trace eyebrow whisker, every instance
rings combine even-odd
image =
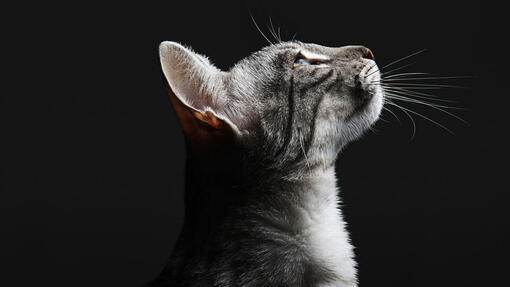
[[[269,40],[269,39],[262,31],[259,27],[250,11],[249,10],[249,14],[256,28],[264,38],[265,40],[269,42],[270,45],[274,45],[274,43]]]

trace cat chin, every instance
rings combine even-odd
[[[383,106],[384,92],[381,86],[377,86],[374,95],[370,101],[369,105],[367,105],[366,111],[365,111],[367,119],[370,123],[369,125],[373,124],[378,120],[382,110]]]
[[[378,120],[382,110],[383,106],[384,93],[382,88],[379,86],[374,90],[374,94],[372,97],[362,108],[356,111],[353,115],[349,117],[343,125],[341,133],[342,135],[342,146],[348,143],[357,139],[361,136]]]

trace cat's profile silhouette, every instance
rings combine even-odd
[[[362,46],[329,47],[293,41],[268,46],[243,59],[228,71],[222,71],[213,66],[208,59],[175,42],[160,43],[160,58],[163,72],[168,83],[170,98],[183,130],[187,145],[185,205],[185,223],[168,264],[160,276],[148,286],[338,286],[357,286],[356,269],[352,248],[338,204],[339,200],[334,167],[339,152],[346,144],[362,135],[378,118],[383,105],[383,91],[379,83],[380,75],[371,50]]]

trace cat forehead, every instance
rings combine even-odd
[[[311,43],[306,43],[295,41],[290,42],[284,42],[269,46],[262,49],[262,51],[275,52],[288,51],[301,52],[302,56],[313,58],[329,58],[328,54],[329,54],[334,48]]]
[[[249,63],[255,61],[272,60],[276,57],[287,56],[292,56],[300,54],[304,57],[309,59],[322,60],[329,60],[331,57],[333,51],[334,53],[335,48],[323,46],[316,44],[310,43],[306,43],[295,41],[291,41],[289,42],[282,42],[265,47],[242,60],[240,63]]]

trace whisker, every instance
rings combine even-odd
[[[278,41],[278,40],[272,29],[269,25],[266,25],[267,28],[273,38],[277,41]]]
[[[367,73],[372,69],[378,65],[376,64],[372,65],[365,73]]]
[[[437,110],[449,115],[457,119],[467,125],[469,123],[468,122],[456,115],[450,112],[443,109],[444,108],[450,108],[454,109],[456,107],[451,107],[433,104],[427,103],[419,100],[408,98],[403,96],[395,95],[390,94],[388,97],[392,99],[394,99],[412,103],[421,104]]]
[[[398,68],[396,68],[386,72],[384,72],[384,75],[391,75],[391,73],[405,68],[415,64],[416,63],[412,63],[405,65]]]
[[[381,70],[378,68],[369,74],[364,77],[367,77]],[[378,66],[377,65],[373,65],[372,68],[369,69],[369,70],[373,68],[374,67]]]
[[[408,93],[413,93],[419,95],[436,99],[438,96],[436,95],[420,92],[412,90],[408,87],[397,87],[399,86],[381,84],[382,87],[386,90],[397,90],[402,91]]]
[[[408,111],[409,112],[419,116],[433,123],[447,131],[454,135],[455,135],[452,131],[439,123],[417,112],[411,110],[407,108],[401,107],[400,108]]]
[[[394,106],[409,117],[413,126],[412,138],[414,138],[416,131],[416,124],[413,115],[420,117],[454,135],[454,132],[439,122],[413,109],[406,107],[410,104],[421,105],[448,115],[460,121],[465,124],[470,125],[467,121],[458,116],[455,111],[451,112],[451,110],[467,110],[464,108],[455,106],[448,103],[458,103],[457,101],[446,99],[442,99],[427,90],[437,90],[446,88],[465,89],[469,87],[457,85],[456,81],[442,81],[446,80],[465,79],[476,78],[472,76],[438,76],[430,73],[416,72],[404,72],[403,69],[415,64],[415,63],[404,64],[403,61],[419,54],[423,53],[427,49],[423,49],[391,62],[380,68],[381,74],[380,80],[369,82],[368,85],[380,85],[384,91],[384,101],[389,106]],[[399,62],[402,67],[393,67],[385,72],[385,70]],[[399,117],[388,108],[383,110],[388,110],[397,119]],[[410,103],[401,107],[402,102]],[[367,73],[374,67],[370,67]]]
[[[250,11],[249,10],[249,14],[252,20],[252,21],[257,29],[260,33],[265,39],[265,40],[269,42],[270,45],[274,45],[262,31],[259,27],[255,20]]]
[[[381,70],[385,70],[384,69],[397,63],[409,58],[424,52],[427,49],[423,49],[419,51],[418,51],[407,56],[403,57],[388,64],[382,67]]]
[[[442,99],[437,98],[437,96],[429,94],[423,93],[418,92],[405,89],[396,87],[385,87],[384,90],[396,93],[399,93],[406,96],[413,96],[413,97],[442,102],[457,103],[457,101]]]
[[[474,78],[470,76],[447,76],[443,77],[439,76],[437,77],[426,77],[408,78],[397,78],[391,79],[391,77],[388,81],[388,78],[384,79],[383,80],[383,81],[390,82],[407,81],[412,80],[429,80],[448,79],[461,79]]]
[[[277,42],[281,42],[281,39],[279,38],[278,37],[274,27],[272,21],[271,17],[269,15],[270,28],[268,25],[268,29]]]
[[[400,120],[395,113],[388,108],[383,106],[383,110],[385,110],[392,114],[397,120],[401,126],[401,124],[402,124]]]
[[[398,108],[407,115],[409,119],[410,119],[412,124],[413,130],[412,134],[411,139],[414,139],[416,132],[416,124],[414,120],[410,114],[406,111],[406,109],[396,104],[389,100],[388,99],[387,103],[393,106],[396,106]]]
[[[379,118],[379,120],[381,120],[386,123],[392,123],[390,121],[382,117],[384,116],[380,115]],[[388,108],[384,108],[382,109],[389,110]],[[371,128],[373,127],[368,127]]]
[[[396,77],[399,78],[403,78],[404,76],[413,75],[431,75],[431,73],[415,72],[413,73],[401,73],[390,75],[383,78],[387,79],[394,78]]]
[[[466,87],[455,85],[436,84],[431,84],[413,83],[395,83],[391,85],[394,85],[398,87],[400,86],[405,87],[428,87],[447,88],[455,88],[466,89]],[[383,83],[385,82],[384,80]]]
[[[435,86],[430,87],[412,86],[399,86],[391,85],[393,86],[388,86],[383,83],[381,83],[381,87],[382,86],[386,88],[387,87],[400,88],[405,88],[412,91],[415,90],[438,90],[442,88],[440,87],[433,87]]]

